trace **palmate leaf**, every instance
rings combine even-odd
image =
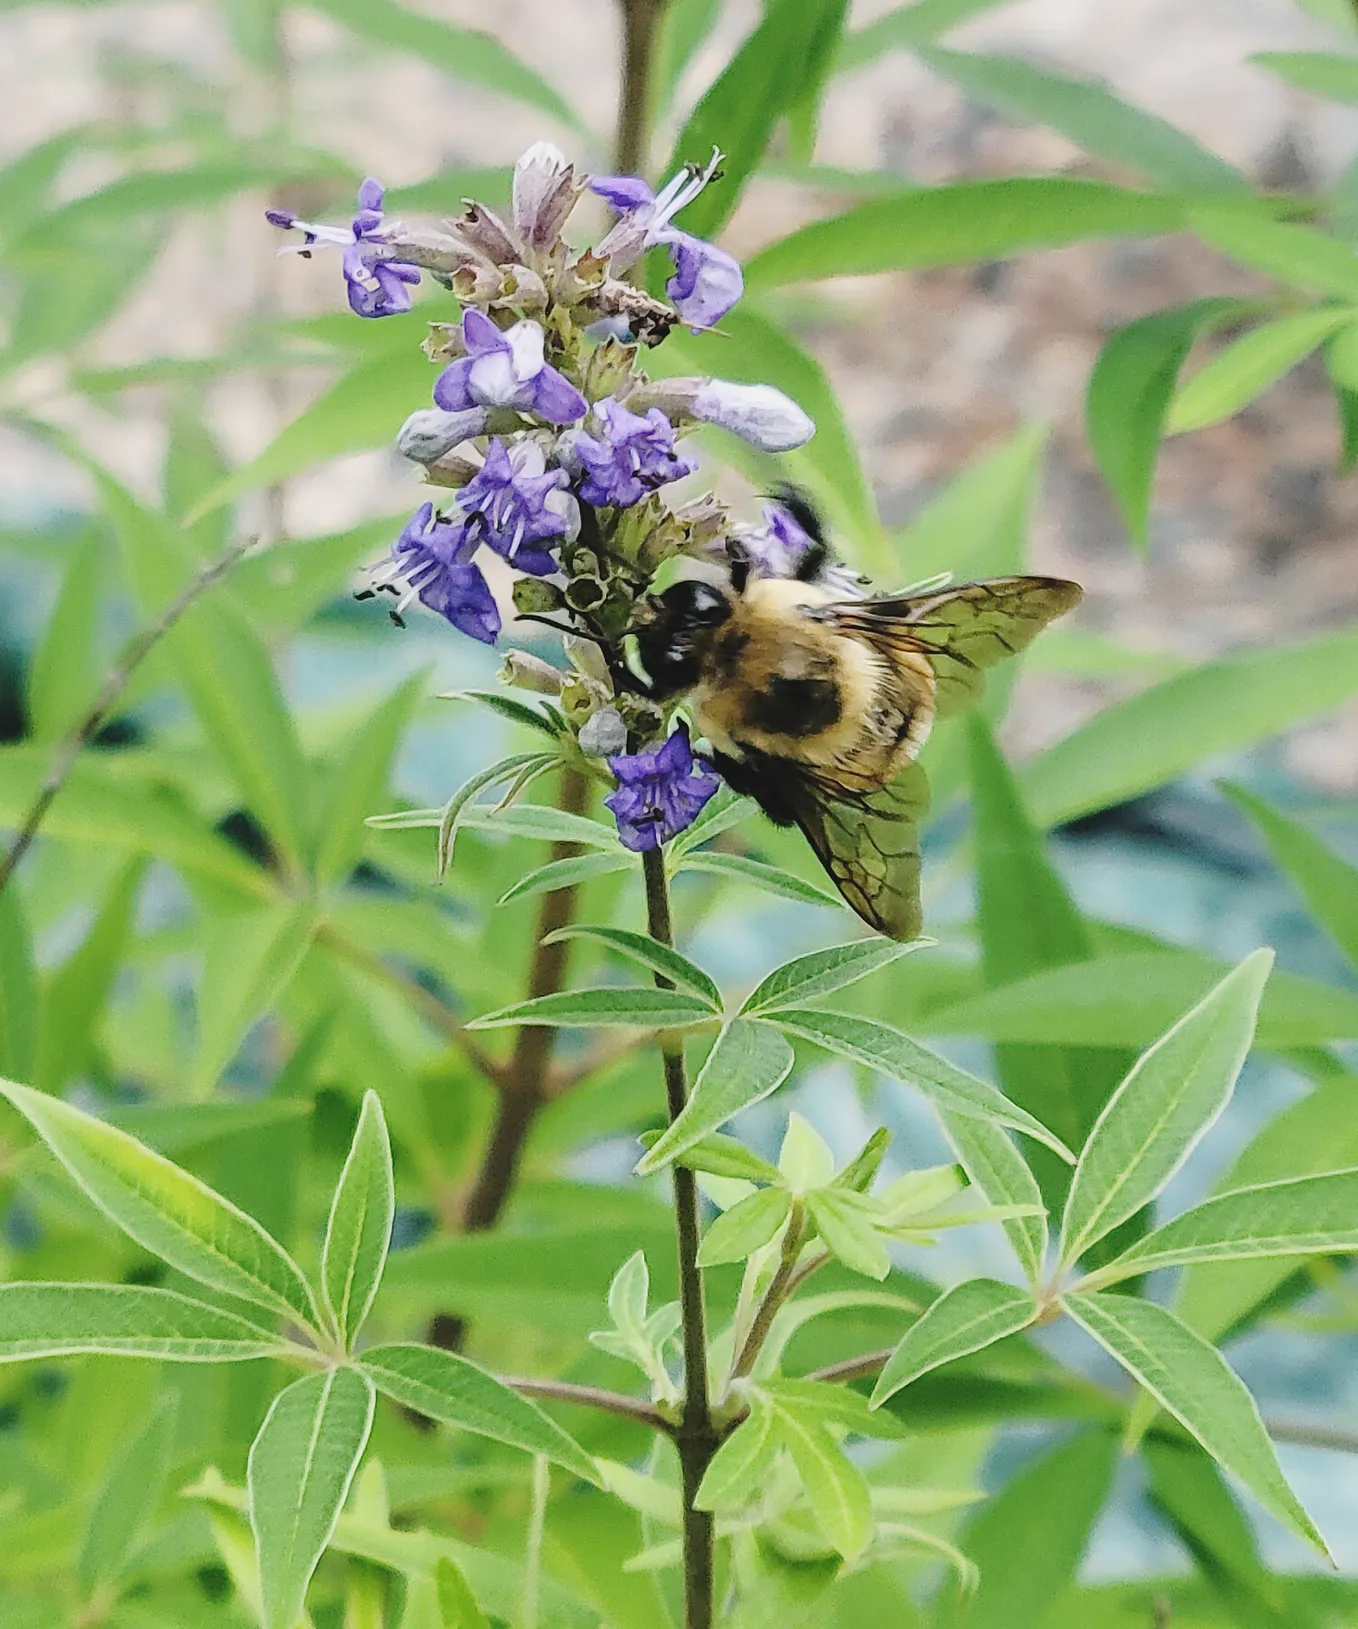
[[[212,1288],[249,1301],[314,1329],[319,1322],[309,1289],[292,1258],[259,1224],[195,1177],[122,1132],[62,1102],[7,1081],[0,1081],[0,1093],[24,1116],[86,1194],[123,1231],[165,1262]]]
[[[334,1530],[371,1430],[375,1398],[372,1382],[350,1367],[340,1367],[296,1381],[277,1395],[250,1450],[247,1475],[251,1526],[255,1536],[264,1629],[294,1629],[302,1612],[307,1586]]]
[[[1165,1309],[1144,1300],[1124,1295],[1071,1293],[1063,1298],[1064,1309],[1164,1407],[1175,1416],[1217,1462],[1237,1477],[1278,1520],[1328,1558],[1326,1543],[1287,1484],[1251,1395],[1216,1350]]]
[[[1261,950],[1246,958],[1139,1059],[1101,1113],[1080,1156],[1071,1184],[1062,1227],[1062,1261],[1068,1265],[1157,1195],[1226,1106],[1252,1040],[1259,1001],[1272,964],[1272,951]]]

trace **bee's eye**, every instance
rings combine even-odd
[[[702,626],[713,626],[725,620],[730,615],[730,608],[725,595],[709,584],[696,580],[684,580],[673,585],[663,596],[666,607],[680,623]]]

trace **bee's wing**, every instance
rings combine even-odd
[[[888,658],[908,653],[925,655],[937,680],[936,707],[941,717],[957,712],[977,699],[983,686],[982,670],[1024,649],[1046,624],[1078,603],[1083,591],[1078,584],[1060,579],[1030,576],[1010,576],[951,587],[928,594],[836,602],[819,607],[811,614],[842,632],[864,639]]]
[[[929,787],[922,768],[913,763],[883,788],[860,796],[847,795],[812,773],[799,773],[787,778],[787,807],[844,899],[868,925],[892,939],[909,940],[918,936],[921,926],[919,825],[929,806]]]

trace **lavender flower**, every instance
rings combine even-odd
[[[579,190],[572,167],[554,144],[542,140],[529,147],[516,163],[513,176],[512,205],[515,229],[527,248],[541,252],[550,251],[559,238],[561,228],[575,203]]]
[[[777,503],[770,503],[763,508],[764,525],[759,528],[742,529],[738,535],[741,549],[760,577],[791,577],[812,539],[787,508]]]
[[[658,406],[672,423],[687,418],[717,424],[767,452],[784,452],[803,445],[815,433],[815,422],[790,398],[771,384],[744,384],[715,378],[673,377],[639,385],[627,398],[639,410]]]
[[[525,319],[502,331],[485,314],[470,307],[463,313],[462,336],[468,353],[445,368],[434,385],[435,404],[449,412],[463,412],[475,406],[512,408],[553,424],[569,424],[584,416],[588,405],[583,395],[561,373],[544,362],[544,331],[538,323]]]
[[[710,163],[702,171],[690,165],[673,177],[657,196],[643,180],[622,176],[594,177],[589,186],[618,212],[621,218],[598,245],[595,254],[609,259],[612,276],[624,274],[645,250],[660,244],[670,250],[676,271],[665,287],[682,320],[695,329],[712,327],[736,304],[743,290],[743,275],[738,262],[718,247],[670,225],[672,217],[700,194],[716,172],[722,156],[715,148]]]
[[[633,413],[617,400],[609,397],[596,405],[593,413],[602,433],[598,438],[584,433],[575,438],[573,451],[585,473],[579,489],[580,497],[589,504],[631,507],[664,484],[691,473],[695,466],[674,453],[674,429],[659,408],[651,408],[644,416]]]
[[[464,524],[467,536],[490,546],[523,572],[537,576],[550,575],[558,566],[550,551],[524,546],[564,538],[579,522],[574,500],[564,490],[570,481],[565,469],[546,471],[545,456],[537,442],[523,439],[509,449],[498,436],[489,443],[480,472],[460,490],[459,503],[466,517]]]
[[[656,751],[611,756],[607,763],[620,782],[618,789],[603,801],[616,818],[620,840],[627,849],[637,852],[654,849],[688,827],[721,784],[715,772],[701,760],[694,757],[686,728],[679,726]]]
[[[499,610],[481,572],[469,559],[479,541],[463,523],[435,517],[432,504],[426,501],[407,524],[393,546],[390,557],[374,569],[369,579],[373,590],[393,590],[399,596],[392,613],[397,619],[415,598],[444,617],[459,630],[480,641],[493,645],[501,628]]]
[[[282,252],[307,252],[314,245],[343,249],[342,267],[350,306],[361,317],[377,317],[409,311],[412,302],[408,286],[421,281],[418,267],[390,259],[382,213],[384,189],[376,179],[368,176],[358,188],[358,210],[349,230],[306,222],[289,211],[269,210],[265,214],[270,223],[283,229],[298,229],[304,233],[304,244],[287,246]]]

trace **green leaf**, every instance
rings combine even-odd
[[[95,1497],[83,1533],[76,1564],[77,1587],[83,1600],[89,1600],[101,1586],[116,1582],[153,1515],[167,1476],[174,1437],[174,1412],[172,1400],[164,1398],[146,1425],[121,1448]]]
[[[1155,469],[1171,397],[1195,339],[1250,310],[1245,302],[1219,297],[1209,297],[1140,318],[1116,330],[1104,344],[1089,378],[1085,407],[1086,428],[1090,446],[1133,538],[1145,549]]]
[[[16,887],[10,887],[0,893],[0,1066],[15,1074],[32,1075],[37,1039],[38,983],[28,922],[21,895]]]
[[[1190,214],[1190,226],[1204,242],[1236,261],[1258,269],[1287,284],[1352,303],[1358,300],[1358,266],[1350,245],[1308,226],[1274,221],[1256,210],[1224,207],[1195,207]]]
[[[840,898],[780,868],[742,855],[703,851],[684,855],[675,871],[707,873],[740,880],[766,891],[798,902],[843,907]]]
[[[1045,425],[1026,426],[994,450],[967,465],[930,499],[896,538],[896,554],[917,580],[945,571],[976,578],[1006,574],[1023,569],[1026,541],[1048,439]]]
[[[1010,257],[1025,249],[1054,247],[1095,238],[1161,234],[1182,227],[1186,206],[1176,198],[1063,177],[1017,177],[905,190],[855,206],[843,214],[807,225],[761,250],[745,265],[746,285],[755,294],[793,282]]]
[[[473,701],[504,718],[532,729],[555,740],[560,738],[562,732],[559,714],[545,712],[540,708],[511,695],[496,691],[472,690],[439,693],[440,700],[466,700]]]
[[[666,173],[667,178],[688,162],[705,163],[714,146],[724,154],[722,181],[712,183],[683,213],[681,228],[700,237],[714,238],[733,212],[746,180],[756,169],[781,114],[798,105],[821,79],[838,44],[846,0],[769,0],[762,18],[699,101],[677,139]]]
[[[756,1392],[751,1395],[749,1416],[725,1440],[710,1461],[693,1501],[698,1510],[717,1511],[744,1506],[757,1499],[774,1460],[777,1447],[774,1431],[775,1416],[760,1394]]]
[[[473,775],[455,791],[441,813],[438,823],[437,871],[440,878],[446,873],[453,862],[457,832],[461,826],[472,818],[475,807],[474,800],[479,793],[491,786],[516,778],[522,773],[543,769],[553,761],[554,755],[537,752],[512,755]]]
[[[499,898],[496,905],[503,906],[514,900],[576,886],[602,876],[624,871],[635,871],[635,862],[631,854],[620,849],[616,852],[600,851],[549,862],[525,874]]]
[[[1038,757],[1020,777],[1028,807],[1041,825],[1048,827],[1127,799],[1163,784],[1205,759],[1252,745],[1338,705],[1358,691],[1358,628],[1346,628],[1305,642],[1274,646],[1216,659],[1108,707]]]
[[[0,1081],[0,1093],[25,1117],[84,1192],[121,1229],[150,1252],[200,1282],[314,1328],[316,1311],[301,1272],[283,1249],[259,1224],[196,1178],[118,1130],[62,1102],[7,1081]]]
[[[911,48],[926,44],[972,17],[991,9],[1004,0],[916,0],[911,4],[899,7],[852,33],[843,41],[836,62],[836,72],[846,72],[863,65],[896,48]]]
[[[263,1629],[294,1629],[302,1613],[308,1584],[333,1532],[371,1431],[375,1398],[372,1384],[353,1368],[339,1367],[298,1380],[277,1395],[250,1450],[248,1464],[250,1520],[256,1544],[263,1611]]]
[[[803,1379],[778,1379],[759,1381],[757,1392],[766,1399],[795,1410],[808,1419],[819,1419],[862,1436],[899,1440],[909,1436],[909,1429],[893,1417],[874,1412],[864,1394],[840,1383]]]
[[[722,319],[720,334],[692,334],[682,328],[672,333],[664,348],[664,371],[717,376],[738,382],[772,384],[793,399],[815,421],[816,433],[808,444],[776,459],[756,452],[736,437],[724,438],[720,444],[738,467],[766,486],[774,479],[790,479],[807,487],[822,507],[831,530],[847,544],[851,559],[878,574],[893,569],[893,557],[881,526],[871,485],[863,468],[857,442],[848,425],[834,387],[816,359],[751,301],[744,301]]]
[[[872,1541],[873,1525],[869,1488],[863,1473],[850,1461],[817,1414],[769,1395],[776,1434],[790,1454],[817,1523],[827,1541],[848,1561],[862,1554]]]
[[[358,1360],[363,1371],[382,1392],[400,1404],[445,1423],[549,1459],[596,1486],[601,1481],[589,1455],[534,1404],[467,1359],[439,1349],[404,1342],[370,1348]]]
[[[1272,951],[1260,949],[1244,960],[1140,1057],[1100,1115],[1081,1154],[1072,1180],[1062,1228],[1062,1262],[1069,1264],[1160,1193],[1225,1107],[1253,1038],[1259,1001],[1273,961]]]
[[[973,1595],[953,1589],[944,1597],[936,1619],[942,1629],[1044,1629],[1055,1604],[1068,1593],[1095,1521],[1105,1505],[1117,1456],[1115,1437],[1102,1431],[1086,1432],[1025,1464],[966,1526],[958,1540],[964,1552],[979,1568],[979,1586]],[[1125,1629],[1143,1629],[1133,1619]]]
[[[877,1407],[923,1374],[986,1347],[1033,1324],[1039,1311],[1030,1293],[984,1277],[962,1283],[941,1295],[908,1330],[891,1355],[874,1388],[870,1406]]]
[[[783,1188],[771,1187],[756,1190],[716,1217],[704,1233],[698,1259],[702,1267],[745,1260],[775,1237],[787,1222],[792,1202],[790,1194]]]
[[[614,1276],[609,1287],[607,1301],[609,1313],[619,1331],[629,1335],[642,1336],[647,1317],[649,1294],[649,1272],[644,1250],[637,1250],[625,1261]]]
[[[472,828],[492,833],[502,832],[516,836],[556,842],[573,842],[613,853],[619,852],[619,845],[615,826],[549,806],[516,803],[502,809],[477,804],[466,811],[463,823]],[[554,766],[559,760],[555,754],[541,754],[542,767]]]
[[[1298,89],[1344,103],[1358,105],[1358,60],[1351,56],[1320,52],[1295,52],[1291,53],[1255,53],[1248,59],[1251,63],[1264,68]]]
[[[153,1287],[72,1283],[13,1283],[0,1285],[0,1362],[95,1352],[182,1362],[240,1361],[285,1353],[289,1344],[273,1333],[242,1318],[174,1292]]]
[[[319,887],[326,888],[345,879],[359,860],[365,839],[364,819],[382,797],[391,776],[395,754],[424,689],[424,675],[418,672],[399,686],[357,726],[349,752],[335,765],[320,813],[318,845],[313,869]]]
[[[1046,125],[1088,153],[1139,172],[1146,181],[1170,191],[1224,193],[1249,196],[1249,183],[1235,168],[1176,127],[1119,99],[1097,81],[1069,78],[1015,59],[926,48],[917,52],[923,61],[971,98],[1022,125]]]
[[[806,1194],[806,1202],[809,1215],[830,1254],[852,1271],[880,1281],[886,1278],[891,1268],[890,1257],[873,1224],[881,1215],[880,1207],[859,1193],[826,1188]]]
[[[450,1557],[439,1557],[434,1575],[438,1606],[442,1622],[442,1629],[490,1629],[490,1623],[478,1604],[464,1573]]]
[[[103,561],[107,551],[106,539],[90,529],[73,552],[58,597],[32,658],[28,673],[27,702],[30,738],[48,746],[60,740],[76,723],[91,704],[99,676],[99,635],[104,586]]]
[[[1088,1278],[1089,1287],[1096,1288],[1155,1269],[1202,1262],[1358,1252],[1358,1168],[1260,1185],[1214,1196],[1152,1232]]]
[[[778,1031],[761,1022],[736,1017],[722,1029],[692,1087],[687,1105],[636,1166],[637,1175],[647,1175],[664,1168],[746,1107],[770,1095],[784,1082],[795,1061],[791,1047]]]
[[[1177,434],[1222,422],[1235,414],[1317,348],[1352,317],[1351,310],[1323,307],[1265,322],[1231,344],[1177,390],[1166,421],[1167,434]]]
[[[567,1027],[631,1027],[654,1028],[676,1027],[711,1021],[715,1014],[706,1001],[687,994],[660,989],[611,987],[555,993],[521,1002],[476,1019],[466,1027],[473,1029],[512,1027],[527,1024]]]
[[[492,90],[556,119],[580,134],[586,131],[581,119],[561,95],[494,35],[482,30],[456,27],[385,0],[315,0],[315,8],[369,41],[410,54],[460,80]],[[449,198],[449,208],[455,210],[457,199]]]
[[[990,1084],[950,1064],[947,1060],[924,1048],[899,1031],[873,1020],[855,1015],[807,1010],[784,1010],[775,1018],[779,1027],[831,1051],[917,1088],[940,1110],[1009,1125],[1051,1148],[1058,1156],[1073,1163],[1075,1157],[1053,1133]]]
[[[1218,1352],[1168,1311],[1152,1303],[1128,1296],[1072,1293],[1063,1298],[1064,1309],[1224,1467],[1247,1487],[1265,1508],[1293,1532],[1329,1556],[1325,1542],[1287,1484],[1252,1397]]]
[[[1031,976],[963,1000],[928,1009],[915,1023],[923,1032],[948,1035],[978,1035],[1001,1041],[1103,1048],[1143,1047],[1180,1014],[1186,997],[1206,990],[1225,970],[1225,965],[1196,951],[1165,949],[1112,953]],[[1358,1035],[1358,998],[1338,988],[1286,973],[1274,975],[1264,996],[1259,1018],[1258,1043],[1276,1048],[1321,1044]]]
[[[795,958],[777,968],[760,983],[741,1006],[742,1015],[757,1016],[818,999],[856,982],[929,942],[895,943],[874,937],[860,939]]]
[[[758,806],[753,800],[735,793],[724,782],[718,792],[706,803],[693,822],[670,843],[669,856],[676,858],[740,824],[757,812]]]
[[[648,968],[670,980],[677,988],[709,1003],[714,1012],[721,1012],[722,1000],[720,990],[708,974],[675,950],[644,934],[608,926],[594,925],[573,925],[556,931],[542,942],[548,943],[579,938],[604,945],[632,962]]]
[[[711,1133],[689,1148],[677,1162],[689,1169],[717,1176],[766,1184],[780,1182],[780,1174],[777,1168],[748,1149],[735,1138],[717,1133]],[[662,1133],[658,1131],[643,1134],[642,1141],[649,1147]]]
[[[8,326],[11,337],[9,349],[0,355],[0,371],[12,369],[36,357],[73,350],[108,321],[150,274],[165,242],[165,229],[148,221],[130,221],[112,233],[105,228],[72,231],[59,249],[54,241],[44,250],[26,255],[28,264]],[[38,219],[50,222],[51,214]]]
[[[993,1206],[1042,1204],[1042,1196],[1031,1170],[1005,1130],[986,1120],[939,1111],[941,1124],[970,1180]],[[1040,1214],[1006,1219],[1002,1226],[1031,1285],[1039,1284],[1045,1264],[1048,1234],[1046,1212]]]
[[[1274,859],[1301,893],[1311,918],[1325,930],[1353,970],[1358,971],[1358,871],[1302,825],[1282,815],[1241,786],[1226,784],[1222,789],[1253,822],[1266,841]]]
[[[322,1253],[321,1284],[323,1299],[346,1350],[351,1350],[376,1294],[387,1255],[395,1209],[394,1182],[390,1141],[379,1097],[371,1090],[365,1093],[353,1141],[334,1194]]]
[[[804,1195],[813,1189],[831,1185],[835,1174],[835,1155],[827,1142],[805,1117],[793,1110],[789,1115],[786,1130],[780,1147],[778,1163],[782,1180],[794,1194]]]

